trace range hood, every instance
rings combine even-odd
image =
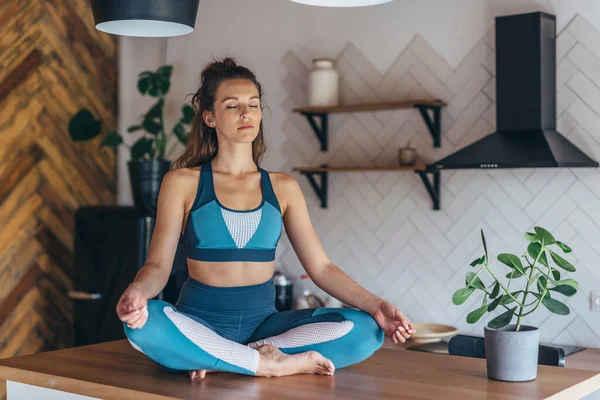
[[[556,130],[556,17],[545,13],[537,12],[524,14],[496,17],[496,131],[489,135],[428,166],[429,170],[473,168],[527,168],[550,167],[598,167],[599,163],[590,158]]]

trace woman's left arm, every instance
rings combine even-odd
[[[281,174],[281,185],[285,195],[283,220],[286,232],[294,250],[307,273],[317,286],[339,300],[351,306],[371,314],[395,343],[409,337],[415,331],[410,322],[395,306],[365,289],[352,279],[343,271],[331,262],[325,252],[312,226],[303,193],[297,181],[289,175]],[[404,338],[394,336],[397,330],[401,332]]]

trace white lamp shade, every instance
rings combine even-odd
[[[387,3],[394,0],[290,0],[297,3],[315,6],[336,7],[352,7],[369,6]]]
[[[167,37],[184,35],[192,32],[195,29],[187,25],[173,22],[150,20],[145,20],[134,19],[130,20],[119,20],[103,22],[96,25],[96,29],[106,33],[125,36],[144,37]]]

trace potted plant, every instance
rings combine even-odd
[[[143,135],[131,146],[124,142],[123,137],[117,132],[110,132],[99,144],[100,148],[106,146],[114,148],[122,145],[130,150],[130,159],[128,165],[131,186],[135,205],[146,215],[155,215],[156,211],[159,189],[164,175],[171,169],[171,161],[167,158],[176,146],[174,144],[167,153],[167,146],[171,137],[175,136],[180,143],[186,146],[189,135],[187,128],[195,116],[195,112],[191,106],[187,104],[182,107],[182,115],[169,132],[165,131],[163,114],[164,112],[165,98],[170,88],[170,81],[172,70],[172,65],[165,65],[160,67],[155,71],[144,71],[140,73],[137,85],[138,91],[143,95],[148,95],[158,100],[150,108],[146,114],[142,116],[139,124],[132,125],[127,129],[128,133],[143,131]],[[82,108],[71,119],[69,123],[69,133],[73,141],[86,141],[96,137],[102,132],[102,124],[100,120],[96,120],[91,112],[86,108]]]
[[[484,293],[482,305],[469,313],[466,319],[468,323],[473,324],[480,320],[484,314],[498,310],[503,311],[484,326],[484,336],[487,372],[489,378],[506,381],[523,381],[532,380],[537,377],[538,354],[539,346],[539,331],[537,327],[522,324],[523,318],[534,312],[542,305],[552,313],[567,316],[570,312],[568,305],[552,297],[556,295],[573,296],[576,292],[579,284],[573,279],[563,279],[558,268],[571,273],[576,270],[573,265],[558,254],[558,252],[569,253],[573,250],[567,245],[555,239],[546,229],[535,226],[534,233],[528,232],[524,234],[529,243],[526,250],[520,257],[509,253],[498,254],[497,259],[511,270],[506,275],[508,283],[503,285],[490,267],[488,252],[484,233],[481,229],[481,237],[485,253],[471,263],[471,267],[478,268],[476,272],[471,271],[466,274],[466,286],[456,291],[451,299],[455,305],[462,305],[476,290]],[[494,281],[487,286],[481,277],[483,272],[488,273]],[[520,283],[522,288],[509,288],[513,280]],[[516,317],[516,323],[511,323]]]

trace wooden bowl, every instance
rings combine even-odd
[[[441,339],[452,337],[458,333],[458,328],[448,325],[432,323],[411,323],[416,330],[416,333],[411,336],[410,340],[415,344],[432,343],[443,341]]]

